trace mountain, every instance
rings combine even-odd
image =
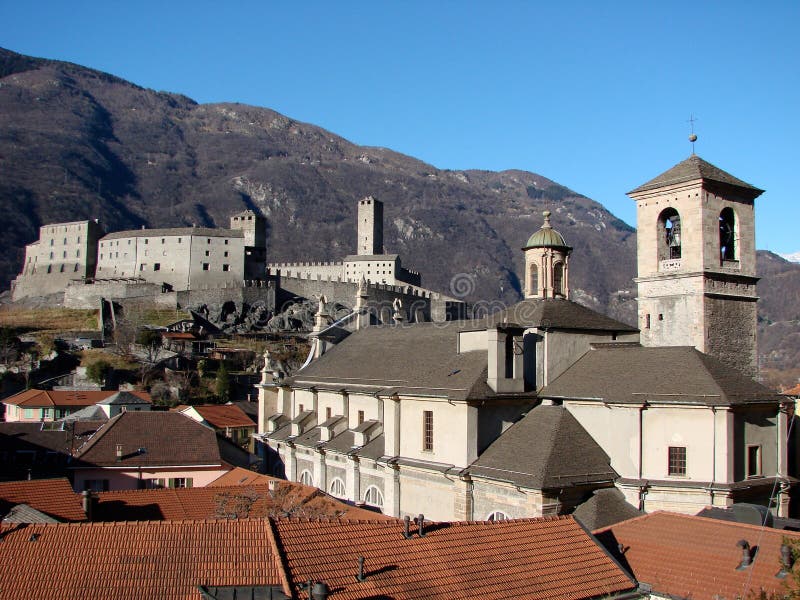
[[[145,89],[111,75],[69,63],[28,57],[0,48],[0,211],[12,217],[0,221],[0,234],[6,242],[0,250],[0,285],[5,287],[21,268],[24,245],[38,238],[38,226],[51,222],[98,218],[108,231],[136,228],[198,225],[227,226],[230,214],[249,207],[267,216],[269,261],[338,259],[356,249],[355,202],[370,194],[385,202],[385,248],[402,255],[405,266],[422,272],[424,286],[450,293],[455,278],[466,299],[511,302],[520,298],[523,257],[520,249],[542,222],[542,210],[553,211],[552,223],[575,249],[570,260],[570,286],[577,300],[628,322],[634,322],[635,230],[611,214],[600,204],[542,176],[525,171],[447,171],[384,148],[358,146],[316,126],[296,121],[271,110],[238,104],[199,104],[184,96]],[[631,188],[653,174],[631,174]]]
[[[778,255],[781,257],[791,262],[798,263],[800,263],[800,252],[793,252],[795,253],[784,254]]]

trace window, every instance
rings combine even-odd
[[[210,256],[210,251],[206,250],[205,252],[205,256]]]
[[[47,273],[51,273],[52,271],[52,267],[53,266],[49,265],[47,267]]]
[[[364,495],[364,500],[365,504],[382,509],[384,504],[384,500],[383,495],[380,489],[373,485],[368,487]]]
[[[556,262],[553,267],[553,291],[555,295],[564,296],[564,264],[561,262]]]
[[[169,488],[191,488],[193,485],[193,478],[183,477],[179,478],[169,478]]]
[[[38,417],[38,414],[34,417],[34,411],[38,412],[38,409],[26,408],[23,409],[24,417],[26,419],[32,419]]]
[[[146,244],[149,244],[149,240],[146,238],[145,237],[144,244],[148,245]],[[118,245],[118,242],[117,243]]]
[[[144,264],[140,264],[140,271],[143,271],[144,269],[145,264],[144,266]]]
[[[80,257],[80,250],[78,250],[80,249],[76,250],[76,257]]]
[[[313,481],[313,477],[312,473],[308,470],[302,470],[300,477],[300,483],[304,485],[310,486],[314,485]]]
[[[207,244],[211,244],[211,239],[209,239],[211,238],[207,239]]]
[[[536,264],[531,264],[529,272],[529,289],[528,293],[531,295],[538,295],[538,268]]]
[[[62,264],[60,267],[60,272],[62,272],[63,273],[65,269],[65,265]]]
[[[645,316],[645,329],[650,329],[651,325],[651,316],[648,312]]]
[[[62,254],[62,258],[66,259],[67,257],[67,252],[65,249]]]
[[[228,257],[229,256],[229,252],[227,251],[224,252],[224,257]]]
[[[346,491],[345,484],[341,478],[334,478],[331,482],[329,489],[329,493],[334,496],[340,498],[344,498],[346,495]]]
[[[357,413],[357,425],[361,425],[364,421],[365,419],[365,415],[363,410],[359,410]]]
[[[230,271],[230,265],[228,264],[224,264],[222,265],[222,269],[225,273],[226,272]]]
[[[721,212],[719,218],[720,261],[732,261],[736,260],[736,231],[735,214],[732,208],[726,207]]]
[[[161,244],[165,244],[165,238],[161,238]]]
[[[686,476],[686,471],[687,458],[686,455],[686,447],[668,447],[668,474],[671,476]]]
[[[204,271],[208,271],[209,269],[209,263],[202,263],[202,270]]]
[[[658,258],[662,260],[681,259],[681,229],[679,213],[673,208],[667,208],[659,215],[659,221]]]
[[[153,271],[159,271],[160,269],[160,263],[154,263]]]
[[[228,239],[225,239],[224,242],[225,245],[228,245],[229,241]]]
[[[83,489],[86,490],[99,492],[104,491],[109,491],[109,479],[90,479],[84,481]]]
[[[493,511],[488,515],[487,520],[490,521],[497,521],[508,520],[510,517],[505,513],[501,511]]]
[[[761,445],[747,445],[747,462],[746,469],[747,477],[756,477],[762,475],[761,462]]]
[[[63,245],[67,245],[67,238],[64,238],[63,241]]]
[[[50,242],[50,246],[53,246],[54,244],[54,239],[51,239]]]
[[[179,244],[182,243],[182,238],[179,237],[177,240],[178,245]]]
[[[433,451],[433,411],[423,411],[423,451]]]
[[[332,416],[332,410],[330,406],[329,406],[325,408],[326,420],[330,420]]]
[[[54,259],[54,252],[50,252],[50,258],[51,260]]]

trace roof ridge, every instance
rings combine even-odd
[[[86,452],[87,452],[103,438],[106,434],[121,418],[127,412],[121,412],[104,423],[91,435],[87,441],[83,443],[80,447],[76,449],[75,454],[76,457],[82,456]]]
[[[276,525],[274,517],[267,517],[267,536],[271,549],[273,552],[283,591],[289,597],[293,597],[288,565],[288,561],[282,549],[282,545]]]

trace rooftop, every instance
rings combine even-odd
[[[618,475],[611,466],[609,457],[570,413],[564,407],[540,405],[529,411],[527,415],[500,435],[467,470],[472,476],[511,482],[518,486],[530,489],[559,488],[596,482],[613,481]]]
[[[708,181],[725,184],[741,189],[754,198],[760,195],[764,191],[739,179],[693,154],[665,172],[628,193],[632,194],[677,184],[698,180]]]
[[[588,352],[540,392],[542,398],[595,400],[610,403],[663,403],[723,406],[756,403],[769,403],[785,401],[781,396],[718,360],[689,347],[598,346]]]
[[[495,313],[483,320],[473,323],[475,329],[481,326],[491,326],[503,323],[515,324],[525,327],[532,327],[561,330],[606,331],[623,333],[639,331],[634,327],[623,323],[569,300],[548,298],[549,299],[526,299],[504,310]]]
[[[98,391],[94,390],[81,390],[77,391],[29,389],[6,398],[3,403],[27,408],[40,407],[84,407],[100,403],[121,393],[134,395],[139,399],[150,403],[150,395],[145,392],[119,392],[115,390]]]
[[[99,239],[100,242],[124,238],[185,236],[210,237],[243,238],[245,233],[241,230],[235,229],[195,227],[184,227],[182,228],[172,228],[150,229],[129,230],[110,233]]]
[[[0,517],[8,513],[12,507],[21,504],[25,504],[60,521],[84,521],[86,516],[82,508],[81,496],[73,492],[72,486],[66,478],[44,479],[25,481],[0,482]]]
[[[185,412],[193,409],[207,422],[214,427],[220,429],[228,427],[255,427],[256,423],[237,405],[230,404],[220,405],[206,404],[204,405],[194,405],[184,409],[180,412]]]
[[[662,596],[703,600],[757,597],[760,590],[781,595],[786,591],[784,583],[793,583],[790,575],[788,581],[775,576],[781,571],[780,548],[784,539],[800,542],[800,533],[796,533],[699,517],[663,512],[657,512],[620,523],[594,532],[599,540],[617,560],[628,565],[638,581],[651,585],[654,592]],[[751,566],[738,570],[744,554],[738,540],[746,540],[751,548],[758,547]]]

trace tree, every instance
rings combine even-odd
[[[227,402],[230,396],[230,377],[225,362],[221,361],[217,371],[215,387],[215,392],[222,402]]]
[[[106,360],[101,359],[89,364],[86,368],[86,376],[92,381],[98,384],[102,384],[105,380],[108,374],[112,369],[112,365]]]

